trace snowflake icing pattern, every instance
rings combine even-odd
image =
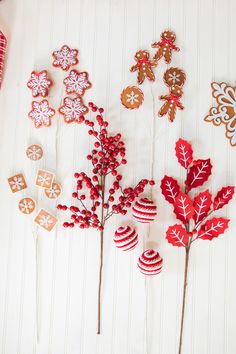
[[[83,104],[82,98],[78,97],[74,98],[74,99],[67,97],[64,99],[64,103],[63,106],[59,108],[59,112],[64,116],[64,119],[66,123],[76,122],[80,123],[81,122],[80,117],[88,112],[88,108]]]
[[[88,80],[88,73],[86,72],[82,72],[80,73],[76,70],[71,70],[68,77],[65,78],[64,81],[63,81],[66,87],[66,90],[67,94],[77,94],[81,96],[84,94],[85,90],[89,89],[91,87],[91,83]]]
[[[46,100],[44,100],[40,102],[33,101],[32,104],[32,109],[29,113],[29,118],[33,120],[36,128],[43,126],[49,127],[51,124],[51,117],[55,115],[55,110],[50,107],[48,101]]]
[[[134,93],[134,91],[133,92],[132,90],[130,94],[127,94],[127,102],[130,102],[131,105],[133,105],[137,102],[139,102],[138,98],[139,96],[139,95]]]
[[[25,183],[24,182],[23,178],[21,176],[17,177],[19,176],[14,176],[10,182],[9,180],[9,184],[10,184],[13,191],[19,191],[23,188]]]
[[[53,55],[54,59],[53,64],[54,67],[61,67],[63,71],[68,71],[71,66],[78,64],[78,57],[77,59],[78,54],[78,50],[74,49],[70,49],[67,45],[65,45],[58,51],[54,51],[52,55]]]
[[[51,85],[52,85],[52,81],[48,79],[48,72],[45,70],[38,72],[34,71],[31,73],[31,77],[27,84],[27,85],[30,90],[32,90],[32,96],[34,97],[43,96],[41,97],[46,97],[48,94],[48,90]]]
[[[169,73],[169,81],[171,81],[173,85],[177,84],[180,80],[180,74],[179,74],[175,72],[171,73]]]
[[[51,187],[47,189],[45,189],[45,193],[47,197],[51,199],[55,199],[58,198],[61,192],[61,188],[60,187],[57,183],[53,183]]]
[[[28,214],[32,213],[35,207],[34,201],[29,198],[26,198],[22,199],[19,203],[19,207],[21,212],[27,214]]]
[[[39,223],[42,227],[47,228],[49,228],[50,225],[53,224],[53,220],[51,219],[50,215],[42,215],[40,219],[39,218]]]

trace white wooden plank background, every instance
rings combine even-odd
[[[159,183],[165,173],[184,179],[183,172],[177,164],[174,154],[175,142],[180,136],[192,141],[197,157],[212,157],[214,177],[208,183],[214,193],[221,185],[236,184],[235,151],[224,137],[224,127],[217,128],[203,121],[211,103],[210,81],[223,80],[234,84],[236,75],[235,62],[235,22],[236,2],[232,0],[62,0],[3,0],[0,4],[0,28],[6,33],[9,42],[6,73],[3,88],[0,92],[0,146],[1,152],[0,187],[0,354],[170,354],[177,353],[181,304],[184,252],[167,244],[164,238],[167,227],[174,222],[171,209],[160,194]],[[51,53],[65,43],[80,50],[79,69],[89,71],[93,87],[85,96],[86,101],[92,100],[105,107],[112,131],[121,131],[126,139],[129,164],[123,172],[127,183],[133,184],[145,176],[149,177],[153,166],[153,177],[159,182],[153,191],[153,197],[158,204],[159,215],[150,228],[139,227],[140,245],[133,253],[123,254],[114,248],[112,236],[118,224],[130,219],[130,214],[122,222],[119,217],[112,219],[105,232],[105,255],[102,318],[102,336],[96,336],[96,307],[99,239],[96,232],[64,231],[60,226],[51,235],[36,229],[32,223],[18,212],[17,203],[21,196],[28,193],[37,199],[39,205],[55,212],[55,203],[49,202],[34,186],[34,177],[38,167],[54,170],[63,188],[62,202],[69,201],[73,183],[73,174],[77,169],[89,171],[89,165],[85,157],[92,145],[83,126],[65,125],[61,117],[56,116],[50,129],[35,129],[27,116],[32,101],[26,83],[31,70],[48,69],[56,84],[49,95],[52,106],[58,107],[64,96],[62,84],[64,74],[58,69],[52,67]],[[235,202],[221,214],[232,218],[229,232],[213,242],[200,242],[193,248],[191,256],[188,299],[183,354],[236,354],[236,304],[235,255],[236,207]],[[187,74],[184,99],[185,109],[172,125],[165,119],[155,119],[155,134],[153,142],[153,116],[161,106],[157,96],[166,91],[161,78],[166,67],[162,62],[156,71],[157,81],[152,85],[147,82],[142,86],[145,96],[144,104],[136,113],[125,110],[120,104],[119,95],[124,86],[135,84],[136,75],[129,72],[136,49],[151,49],[151,44],[167,26],[177,33],[177,44],[182,50],[173,57],[172,64],[184,68]],[[145,281],[136,268],[137,255],[150,244],[157,246],[166,261],[163,273],[158,277]],[[36,345],[35,302],[35,253],[33,232],[38,232],[39,242],[39,322],[40,340]],[[30,188],[23,195],[12,195],[7,184],[7,177],[17,172],[24,172]],[[27,145],[37,142],[43,146],[45,154],[43,160],[34,164],[24,156]],[[152,148],[154,142],[154,159],[152,162]],[[59,214],[61,224],[65,215]],[[156,100],[153,108],[152,94]]]

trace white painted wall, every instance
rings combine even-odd
[[[174,145],[179,136],[192,141],[197,157],[212,157],[214,177],[209,180],[209,187],[214,193],[221,185],[235,184],[236,178],[235,164],[236,148],[231,147],[225,137],[223,127],[217,128],[202,121],[212,103],[210,85],[211,80],[234,82],[236,77],[235,62],[235,22],[236,2],[232,0],[152,0],[2,0],[0,4],[0,27],[7,35],[9,43],[6,73],[3,88],[0,92],[0,118],[1,122],[0,217],[0,354],[172,354],[177,353],[184,258],[184,251],[173,247],[165,241],[165,229],[174,222],[171,208],[160,194],[159,183],[165,172],[182,180],[184,176],[174,156]],[[140,179],[150,175],[152,160],[152,132],[153,116],[161,106],[157,96],[167,91],[161,79],[166,66],[162,62],[156,71],[157,81],[152,85],[147,82],[142,86],[145,96],[144,105],[135,112],[125,110],[120,104],[119,95],[124,87],[136,83],[136,75],[129,72],[136,49],[150,49],[151,43],[159,38],[160,32],[168,26],[176,32],[181,52],[174,55],[172,64],[184,68],[187,74],[184,99],[185,109],[172,125],[165,119],[155,119],[154,176],[158,183],[152,192],[159,209],[158,219],[151,226],[148,240],[148,228],[139,227],[140,243],[137,250],[129,254],[123,254],[114,248],[112,237],[114,231],[121,221],[120,217],[112,219],[106,230],[102,323],[102,336],[96,337],[96,306],[99,239],[96,232],[64,231],[60,225],[55,233],[48,234],[35,228],[30,221],[18,213],[17,202],[23,194],[11,195],[6,179],[15,172],[24,172],[29,186],[28,193],[37,199],[40,206],[55,212],[55,205],[34,187],[34,176],[38,167],[54,170],[63,188],[62,201],[70,201],[74,170],[89,170],[89,165],[85,157],[92,145],[83,126],[65,125],[57,114],[50,129],[36,130],[27,116],[32,101],[26,85],[31,70],[48,69],[56,83],[50,94],[50,103],[58,108],[64,94],[62,86],[63,72],[52,67],[51,53],[65,43],[80,50],[80,69],[89,71],[93,87],[84,97],[87,102],[92,99],[99,105],[105,107],[112,131],[122,131],[127,142],[128,165],[124,173],[127,183],[133,184]],[[230,230],[216,241],[196,243],[191,256],[188,299],[183,354],[236,354],[236,286],[235,273],[236,225],[235,216],[235,202],[221,214],[232,218]],[[136,268],[137,256],[151,242],[158,246],[165,262],[163,273],[159,276],[145,281]],[[35,254],[33,232],[39,232],[39,308],[40,338],[37,346],[35,339]],[[43,146],[45,154],[44,159],[34,164],[25,157],[25,148],[35,141]],[[64,219],[63,213],[57,213],[61,224]],[[156,99],[153,112],[152,93]]]

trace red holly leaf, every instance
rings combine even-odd
[[[165,175],[161,182],[161,187],[162,193],[167,201],[172,204],[174,204],[177,196],[179,194],[180,188],[177,181],[173,178]]]
[[[225,205],[229,203],[229,202],[232,198],[234,194],[235,187],[233,186],[229,186],[227,187],[223,187],[217,194],[215,198],[213,203],[214,205],[214,210],[216,210],[220,209]]]
[[[192,201],[189,196],[180,191],[176,199],[174,207],[174,212],[176,215],[176,217],[184,223],[186,224],[192,217],[194,213],[194,209]]]
[[[211,207],[212,202],[211,197],[212,197],[211,193],[207,190],[203,192],[196,196],[193,202],[194,209],[194,213],[193,218],[196,224],[203,220],[207,215]]]
[[[170,244],[171,243],[174,246],[181,247],[185,247],[188,241],[188,239],[189,235],[187,233],[185,229],[182,225],[176,224],[174,225],[169,227],[166,233],[166,238]]]
[[[176,142],[176,146],[175,149],[177,158],[179,163],[186,169],[187,169],[192,162],[193,160],[193,152],[191,144],[186,141],[182,139],[180,139]]]
[[[205,222],[201,227],[198,233],[197,239],[198,238],[205,240],[211,240],[216,237],[218,237],[221,233],[222,235],[227,228],[228,228],[228,224],[230,220],[220,217],[216,218],[216,217]]]
[[[204,184],[208,179],[211,174],[212,165],[211,164],[210,159],[205,159],[207,160],[198,160],[194,161],[187,174],[187,178],[185,182],[186,186],[187,186],[189,191],[193,188],[195,188]]]

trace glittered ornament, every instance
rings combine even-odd
[[[138,241],[138,235],[135,229],[129,226],[122,226],[117,229],[113,238],[115,243],[116,247],[124,251],[131,250],[137,245]]]
[[[141,199],[137,200],[132,208],[133,216],[135,220],[141,223],[148,223],[153,222],[157,214],[157,208],[153,201],[147,198],[139,198]]]
[[[152,276],[160,273],[162,269],[163,264],[163,260],[159,253],[152,249],[147,249],[149,250],[144,251],[139,258],[138,261],[137,265],[141,273],[147,276]]]

